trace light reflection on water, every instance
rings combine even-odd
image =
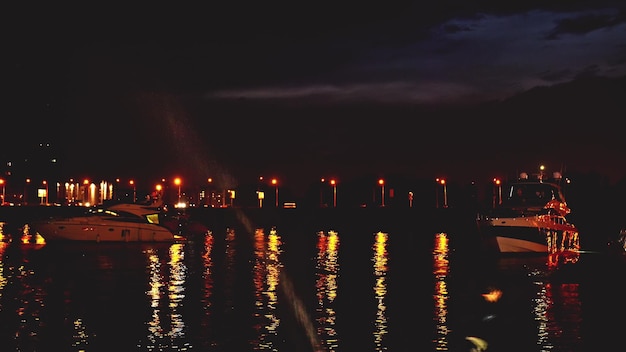
[[[278,305],[278,288],[280,273],[282,265],[280,261],[281,248],[281,241],[280,237],[275,229],[271,229],[266,236],[264,229],[255,229],[255,256],[254,269],[255,305],[256,309],[255,316],[258,321],[255,325],[259,337],[251,344],[256,346],[255,350],[276,350],[275,344],[278,339],[278,328],[281,322],[277,313]]]
[[[564,348],[560,344],[570,344],[574,346],[580,343],[582,316],[582,309],[578,291],[579,287],[579,283],[554,283],[538,281],[534,283],[537,289],[536,296],[534,300],[534,307],[535,319],[538,325],[537,345],[540,346],[542,351],[551,351],[560,348]],[[567,307],[567,320],[557,316],[559,307]]]
[[[166,349],[181,350],[188,347],[189,343],[186,339],[185,332],[185,323],[181,311],[185,294],[187,268],[184,263],[184,245],[180,243],[171,245],[165,253],[161,252],[156,248],[149,248],[145,250],[148,275],[147,285],[149,289],[146,293],[149,298],[151,313],[147,325],[148,334],[147,338],[148,344],[142,347],[149,351]]]
[[[322,345],[326,351],[336,351],[338,347],[338,338],[336,328],[336,313],[334,300],[337,296],[338,292],[339,258],[340,237],[336,231],[330,231],[327,233],[320,230],[317,234],[317,253],[315,265],[317,278],[315,283],[317,302],[316,313],[317,333]]]
[[[388,268],[387,265],[388,258],[387,245],[388,234],[383,232],[377,232],[374,236],[373,253],[374,274],[375,282],[374,291],[377,304],[374,334],[374,343],[376,351],[381,351],[388,350],[385,341],[385,336],[388,332],[385,300],[387,292],[386,276]]]
[[[352,318],[346,307],[354,297],[342,297],[350,288],[342,286],[342,278],[356,273],[343,271],[342,262],[356,261],[359,255],[358,249],[345,247],[342,234],[335,231],[317,231],[310,258],[298,253],[295,257],[313,268],[311,277],[298,277],[299,282],[310,281],[315,291],[297,290],[283,271],[293,260],[285,262],[286,241],[297,241],[302,234],[282,234],[276,228],[256,229],[249,237],[230,228],[220,233],[208,232],[198,243],[104,245],[69,246],[59,253],[59,248],[24,246],[0,242],[0,322],[3,328],[0,343],[10,350],[35,350],[51,345],[74,351],[90,350],[116,333],[100,321],[107,309],[93,309],[92,304],[109,305],[117,312],[129,310],[128,315],[110,313],[129,327],[143,325],[142,329],[125,331],[121,341],[107,341],[107,345],[150,351],[199,349],[206,350],[239,350],[246,346],[251,350],[271,351],[288,350],[286,314],[294,314],[289,321],[298,323],[312,351],[338,351],[354,345],[346,331]],[[450,234],[439,232],[431,236],[431,279],[434,284],[432,301],[417,304],[429,306],[434,313],[432,333],[416,332],[416,338],[426,338],[436,351],[459,350],[459,336],[482,339],[489,344],[503,332],[496,327],[490,332],[487,321],[514,321],[523,328],[510,334],[515,337],[526,336],[539,351],[582,349],[583,339],[582,317],[584,313],[579,282],[551,280],[550,273],[555,263],[539,258],[534,265],[521,264],[514,259],[501,260],[484,272],[476,272],[477,279],[455,276],[455,272],[472,258],[451,257]],[[424,277],[399,278],[393,262],[403,256],[415,256],[416,249],[389,246],[394,233],[379,231],[367,236],[370,268],[358,267],[370,275],[369,291],[357,292],[364,297],[371,297],[371,307],[360,307],[363,312],[371,311],[369,329],[357,335],[376,351],[394,350],[394,316],[389,309],[389,298],[395,294],[389,280],[428,280]],[[501,272],[510,272],[514,266],[528,272],[528,281],[499,281]],[[132,282],[126,293],[133,295],[133,286],[142,288],[143,301],[116,294],[116,287]],[[487,326],[480,335],[465,323],[475,311],[481,316],[475,323]],[[514,316],[521,310],[515,306],[527,307],[532,317]],[[88,290],[78,286],[82,278],[92,280]],[[486,309],[473,303],[483,299]],[[250,284],[250,291],[242,292],[246,282]],[[246,244],[250,246],[250,258],[245,250]],[[490,277],[489,270],[499,274]],[[523,336],[529,330],[536,333]]]
[[[448,248],[448,239],[446,233],[435,233],[433,256],[434,268],[433,273],[435,277],[435,291],[434,295],[436,331],[435,346],[435,351],[448,351],[448,337],[449,329],[447,325],[447,302],[449,294],[447,288],[446,279],[449,271]]]

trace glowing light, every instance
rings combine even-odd
[[[497,302],[501,298],[503,293],[502,292],[501,290],[494,289],[490,291],[490,292],[482,294],[483,298],[487,301],[490,302]]]
[[[474,346],[475,347],[470,350],[473,352],[477,352],[486,351],[488,346],[488,343],[484,340],[480,338],[469,336],[468,335],[465,339],[471,342]]]

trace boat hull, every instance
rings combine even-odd
[[[133,224],[103,223],[93,223],[69,221],[47,221],[33,224],[32,228],[45,239],[46,242],[67,241],[106,242],[174,242],[180,238],[165,227],[153,224],[147,224],[139,223]]]
[[[578,251],[579,247],[578,231],[576,227],[566,222],[561,217],[542,218],[540,215],[535,217],[526,217],[496,218],[485,220],[479,225],[483,239],[487,249],[496,251],[500,253],[554,253],[570,251]]]

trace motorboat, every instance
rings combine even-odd
[[[43,237],[46,242],[65,241],[111,242],[174,242],[185,239],[182,235],[173,231],[160,222],[161,218],[161,211],[159,207],[142,204],[121,204],[104,207],[96,207],[87,209],[84,213],[77,215],[60,216],[43,219],[32,222],[31,229]]]
[[[486,214],[480,214],[477,220],[480,234],[488,250],[494,250],[500,253],[563,253],[567,254],[578,253],[579,247],[579,232],[577,227],[568,221],[567,216],[571,213],[562,190],[563,177],[560,172],[555,172],[549,179],[544,172],[534,175],[521,173],[518,180],[509,184],[503,194],[500,188],[493,206]]]
[[[200,237],[211,231],[208,227],[201,222],[190,219],[190,216],[182,210],[173,209],[164,204],[160,199],[150,200],[145,203],[119,203],[108,206],[108,209],[121,214],[128,214],[144,218],[150,222],[160,224],[166,227],[176,234],[184,235],[186,239]]]

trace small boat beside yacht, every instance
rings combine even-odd
[[[571,213],[562,190],[563,176],[557,171],[549,178],[542,170],[539,174],[533,175],[522,173],[517,181],[510,183],[493,208],[485,214],[480,214],[477,220],[478,228],[487,250],[493,250],[499,253],[516,253],[577,254],[579,249],[579,232],[577,227],[567,220],[567,216]]]
[[[103,207],[89,208],[83,214],[52,217],[35,221],[31,224],[31,229],[44,238],[47,243],[61,241],[112,242],[173,242],[184,240],[183,236],[161,223],[161,211],[159,207],[133,203],[131,204],[119,204]]]

